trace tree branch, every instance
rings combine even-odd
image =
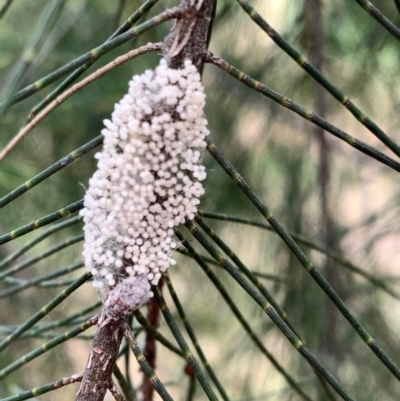
[[[170,68],[181,68],[186,59],[190,59],[199,70],[204,62],[204,56],[207,49],[207,43],[208,37],[211,27],[212,15],[216,4],[216,0],[182,0],[180,7],[182,12],[170,34],[164,39],[163,52]]]
[[[111,377],[114,365],[117,358],[120,345],[122,339],[123,331],[122,327],[125,323],[125,320],[111,320],[106,324],[98,327],[94,338],[86,367],[80,388],[77,394],[76,401],[102,401],[108,388],[112,386]]]

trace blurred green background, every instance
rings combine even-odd
[[[206,112],[213,140],[288,230],[328,249],[382,280],[398,295],[399,194],[397,173],[327,134],[323,135],[315,126],[253,91],[215,67],[206,65],[203,78],[207,99]],[[259,0],[250,2],[287,41],[313,61],[319,55],[323,73],[395,140],[400,141],[400,85],[400,44],[352,0],[324,1]],[[252,227],[209,220],[210,224],[252,270],[274,275],[276,279],[263,281],[285,310],[306,343],[357,400],[398,400],[399,383],[371,352],[275,234]],[[232,400],[296,400],[300,398],[253,344],[199,267],[187,258],[178,255],[178,265],[170,268],[170,275],[201,344]],[[127,92],[127,84],[132,75],[154,67],[161,55],[152,53],[124,64],[69,99],[29,134],[0,165],[0,197],[101,133],[103,119],[110,117],[114,104]],[[382,144],[330,95],[317,89],[315,82],[259,29],[234,0],[219,0],[210,50],[261,82],[310,109],[315,110],[339,128],[389,154]],[[40,50],[20,83],[22,88],[104,42],[143,2],[136,0],[101,1],[65,0],[40,45]],[[395,361],[399,362],[399,295],[390,296],[321,253],[303,248],[367,329]],[[89,179],[97,166],[92,151],[0,210],[0,231],[5,233],[82,198]],[[243,291],[220,269],[215,269],[237,304],[267,348],[314,400],[330,400],[309,366]],[[0,381],[0,398],[84,370],[90,344],[88,340],[72,339]],[[15,1],[0,22],[0,87],[5,88],[48,0]],[[204,153],[208,174],[201,209],[261,220],[259,213],[210,156]],[[33,287],[14,296],[0,300],[0,328],[21,323],[53,298],[62,289]],[[57,83],[11,107],[0,121],[0,148],[4,147],[24,124],[31,109],[56,87]],[[157,373],[176,399],[184,399],[188,383],[183,371],[184,362],[159,346]],[[78,243],[20,273],[16,277],[29,279],[80,260],[83,243]],[[109,52],[91,67],[88,73],[130,50],[148,42],[162,41],[173,24],[168,22]],[[90,284],[86,284],[44,320],[49,321],[67,316],[96,301],[97,294]],[[1,368],[42,343],[43,339],[24,338],[15,343],[1,355]],[[29,252],[25,258],[41,254],[54,245],[80,233],[82,226],[78,224],[52,235]],[[5,257],[40,234],[35,232],[0,247],[0,257]],[[40,400],[73,399],[78,386],[74,385],[40,397]],[[377,2],[383,13],[399,26],[400,20],[394,2]],[[149,13],[154,16],[179,2],[161,0]],[[135,384],[140,385],[141,377],[134,359],[130,368]],[[163,322],[161,332],[173,338]],[[199,387],[196,399],[206,399]],[[83,269],[68,277],[79,277]],[[314,17],[319,10],[321,19]]]

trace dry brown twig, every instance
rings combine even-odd
[[[77,394],[77,401],[99,401],[104,399],[105,394],[111,383],[111,376],[114,364],[117,358],[120,345],[123,333],[122,327],[125,322],[112,320],[106,325],[98,328],[95,335],[80,388]]]
[[[116,401],[125,401],[125,399],[121,393],[116,385],[112,382],[109,387],[109,390],[114,397]]]

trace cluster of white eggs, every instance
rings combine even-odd
[[[156,285],[168,267],[176,263],[170,256],[178,244],[174,241],[174,227],[194,217],[200,196],[205,192],[201,183],[206,177],[205,167],[201,164],[202,151],[206,145],[205,138],[209,133],[204,115],[205,96],[197,69],[188,59],[182,69],[170,69],[163,58],[155,70],[149,70],[133,77],[129,84],[129,91],[115,107],[111,120],[104,120],[104,149],[95,155],[98,160],[98,168],[91,179],[84,200],[84,209],[80,212],[84,220],[85,241],[83,253],[87,269],[94,275],[93,285],[101,292],[113,290],[119,283],[132,277],[146,277],[150,286],[147,295],[151,297],[150,284]]]

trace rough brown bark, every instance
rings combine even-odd
[[[113,367],[117,357],[123,333],[122,326],[126,323],[123,320],[119,321],[112,320],[104,326],[97,329],[92,345],[88,361],[79,391],[78,390],[76,401],[102,401],[107,391],[108,387],[112,386],[111,378]]]
[[[181,68],[186,59],[190,59],[199,70],[204,62],[204,56],[207,49],[207,45],[208,35],[211,28],[211,22],[216,0],[182,0],[180,7],[182,12],[170,34],[164,40],[163,54],[171,68]]]

